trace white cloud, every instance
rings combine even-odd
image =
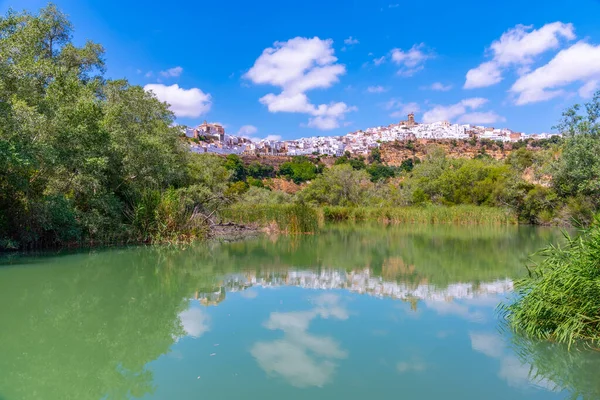
[[[251,125],[243,125],[238,131],[237,135],[240,136],[248,137],[251,136],[257,132],[258,130],[255,126]]]
[[[392,98],[382,106],[387,110],[392,110],[390,117],[397,118],[406,118],[408,114],[412,112],[416,113],[420,112],[420,106],[416,102],[412,102],[404,103],[400,99],[396,98]]]
[[[340,127],[340,120],[343,120],[346,113],[356,111],[357,107],[350,107],[341,101],[337,103],[332,103],[328,105],[322,104],[315,108],[311,113],[315,117],[309,118],[308,127],[313,127],[322,130],[331,130]]]
[[[573,40],[576,38],[573,25],[560,22],[555,22],[544,25],[541,29],[530,31],[532,26],[517,25],[516,27],[504,33],[498,41],[493,42],[490,48],[494,54],[494,58],[500,65],[519,64],[529,64],[533,63],[534,57],[543,53],[551,49],[557,49],[560,45],[560,37],[564,38],[568,40]]]
[[[428,86],[423,87],[423,89],[431,90],[436,91],[448,91],[452,89],[452,85],[448,84],[449,85],[444,85],[444,84],[440,82],[436,82]]]
[[[210,316],[204,313],[203,309],[195,308],[188,308],[188,309],[180,313],[179,316],[180,321],[186,334],[194,338],[198,338],[210,329],[209,323],[210,321]]]
[[[183,70],[183,68],[179,66],[177,66],[160,72],[160,74],[164,77],[178,77],[182,74]]]
[[[316,107],[309,103],[307,96],[303,93],[289,93],[285,91],[278,95],[271,93],[266,95],[259,99],[262,104],[267,105],[269,111],[274,113],[279,112],[306,113],[312,113]]]
[[[341,349],[338,343],[330,337],[314,335],[308,332],[311,321],[317,317],[326,318],[332,317],[343,320],[348,318],[348,313],[339,303],[339,297],[331,294],[319,296],[315,301],[316,308],[308,311],[284,312],[273,312],[265,324],[266,328],[272,330],[281,330],[285,333],[283,339],[267,342],[256,342],[249,351],[255,358],[260,367],[269,375],[280,376],[294,386],[299,387],[322,387],[330,381],[337,368],[335,360],[347,357],[347,353]]]
[[[493,111],[489,111],[485,112],[478,112],[468,113],[463,115],[456,121],[460,124],[487,125],[492,124],[499,122],[503,122],[507,120]]]
[[[423,43],[414,45],[407,51],[397,48],[391,50],[391,61],[402,67],[398,70],[398,74],[404,76],[411,76],[422,69],[425,61],[434,57],[433,53],[426,49],[425,44]]]
[[[398,104],[399,109],[391,113],[390,116],[396,118],[401,118],[405,119],[409,113],[416,113],[420,112],[420,107],[417,103],[413,102],[409,102],[411,103],[402,103]]]
[[[152,71],[148,71],[144,76],[147,78],[149,78],[153,76],[153,72]]]
[[[497,63],[492,61],[483,63],[477,67],[468,71],[466,77],[466,81],[464,85],[465,89],[477,88],[490,86],[500,82],[502,79],[500,67]]]
[[[382,57],[376,58],[373,61],[373,63],[377,66],[378,66],[384,63],[386,59],[386,57],[384,56],[380,56]]]
[[[479,109],[489,101],[487,99],[477,97],[465,99],[455,104],[445,106],[441,105],[437,105],[423,114],[423,122],[428,123],[443,121],[477,124],[489,124],[506,120],[492,111],[482,112],[473,112],[471,111]]]
[[[344,44],[349,45],[354,45],[359,43],[359,41],[351,36],[350,37],[344,40]]]
[[[600,90],[600,81],[598,80],[591,80],[586,83],[580,88],[578,92],[580,97],[581,97],[585,99],[592,98],[596,91]]]
[[[148,84],[144,86],[144,90],[153,92],[160,101],[167,102],[170,106],[170,110],[178,117],[190,117],[195,118],[209,111],[211,107],[211,95],[197,88],[185,89],[181,88],[176,84],[169,86],[161,84]]]
[[[367,92],[372,93],[382,93],[387,91],[387,89],[382,86],[378,85],[376,86],[370,86],[367,88]]]
[[[281,112],[304,113],[314,116],[309,121],[308,125],[320,129],[333,129],[339,127],[339,121],[344,119],[347,112],[355,111],[357,107],[350,107],[341,102],[336,103],[316,105],[312,105],[304,92],[318,88],[327,88],[340,81],[338,77],[346,73],[345,66],[337,63],[332,44],[332,40],[322,40],[317,37],[309,38],[296,37],[285,42],[275,42],[274,47],[266,48],[244,77],[256,84],[268,84],[282,88],[281,94],[269,93],[258,100],[268,107],[269,112]]]
[[[393,4],[389,4],[388,7],[389,8],[397,8],[401,5],[397,3]]]
[[[545,25],[539,29],[532,30],[533,26],[518,25],[504,33],[500,38],[492,43],[487,51],[493,56],[492,60],[483,63],[477,67],[468,71],[464,88],[467,89],[491,86],[501,81],[503,69],[513,66],[518,67],[518,74],[528,73],[529,65],[534,63],[536,57],[549,50],[556,49],[561,45],[560,39],[572,40],[576,38],[573,25],[560,22],[553,22]]]
[[[562,50],[551,60],[546,64],[519,78],[509,90],[517,95],[516,104],[520,105],[548,100],[564,94],[564,86],[577,82],[581,82],[585,85],[579,90],[582,97],[586,97],[593,86],[597,85],[596,81],[600,80],[600,45],[596,46],[581,41],[566,49]]]
[[[295,92],[301,87],[305,90],[316,88],[323,88],[328,87],[339,80],[338,76],[345,73],[345,67],[340,64],[336,64],[337,58],[333,55],[332,40],[322,40],[317,37],[311,39],[298,37],[285,42],[275,42],[273,47],[265,49],[253,66],[244,76],[256,84],[269,84],[282,87],[286,90]]]
[[[308,127],[314,128],[322,130],[330,130],[338,128],[340,125],[336,118],[332,117],[320,116],[316,116],[318,117],[313,117],[309,118]]]
[[[488,100],[484,98],[480,98],[479,97],[475,98],[471,98],[467,99],[461,101],[461,104],[465,105],[465,106],[470,108],[475,109],[479,108],[488,102]]]
[[[281,135],[277,135],[271,134],[272,135],[268,135],[263,139],[267,140],[272,141],[279,141],[283,138],[282,137]]]

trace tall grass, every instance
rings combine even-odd
[[[579,236],[570,237],[565,233],[567,244],[562,247],[550,246],[540,252],[543,257],[542,261],[529,269],[529,276],[516,282],[515,287],[518,297],[511,303],[501,306],[500,310],[514,330],[532,338],[549,340],[570,345],[577,341],[583,340],[597,347],[600,343],[600,218],[597,217],[591,227],[581,232]]]
[[[199,213],[194,202],[187,198],[183,191],[170,188],[165,191],[147,190],[134,208],[131,217],[133,227],[138,237],[139,241],[157,243],[183,243],[198,239],[207,238],[209,228],[205,218]]]
[[[450,207],[439,206],[417,207],[394,207],[386,208],[364,207],[338,207],[327,206],[322,209],[325,221],[377,221],[385,223],[406,224],[494,224],[517,224],[517,216],[512,212],[504,209],[478,206],[461,205]]]
[[[316,232],[322,220],[322,215],[317,209],[303,205],[295,204],[283,204],[279,205],[235,205],[222,211],[221,216],[227,220],[239,223],[256,223],[260,225],[275,225],[277,229],[281,232],[293,234],[306,233],[312,233]]]

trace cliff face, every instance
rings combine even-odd
[[[398,166],[405,160],[416,157],[422,159],[426,156],[428,149],[432,146],[442,147],[448,156],[454,158],[473,158],[480,154],[486,154],[497,160],[504,160],[512,151],[511,144],[505,144],[501,146],[495,143],[484,143],[478,142],[474,144],[467,141],[459,140],[430,140],[422,139],[417,141],[405,142],[395,142],[383,143],[380,148],[383,163],[384,162],[391,166]]]
[[[269,187],[270,189],[275,190],[282,191],[289,194],[293,194],[297,192],[303,188],[307,184],[301,185],[296,184],[292,181],[289,181],[285,179],[281,178],[271,178],[273,179],[264,180],[265,185]]]

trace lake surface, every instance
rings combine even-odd
[[[560,345],[527,342],[504,331],[495,310],[498,303],[511,295],[513,280],[523,276],[528,255],[546,244],[561,242],[559,230],[524,227],[499,227],[331,225],[317,235],[265,237],[234,243],[214,243],[183,248],[147,247],[87,251],[77,253],[5,258],[0,265],[0,400],[131,399],[363,399],[372,396],[387,399],[560,399],[579,395],[587,399],[600,398],[600,352],[567,351]]]

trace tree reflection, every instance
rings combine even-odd
[[[131,249],[44,259],[44,265],[31,264],[25,267],[5,267],[0,270],[0,298],[2,302],[0,340],[0,385],[7,399],[125,399],[142,396],[153,390],[152,373],[145,368],[146,364],[169,350],[175,339],[186,334],[178,315],[187,308],[187,300],[195,287],[190,272],[184,268],[175,268],[172,257],[159,250]]]
[[[511,341],[511,346],[522,363],[530,365],[530,380],[534,382],[551,382],[556,386],[555,390],[564,390],[568,392],[571,399],[591,400],[600,398],[600,358],[598,352],[591,350],[584,345],[572,346],[570,352],[565,345],[543,341],[535,341],[516,334]]]

